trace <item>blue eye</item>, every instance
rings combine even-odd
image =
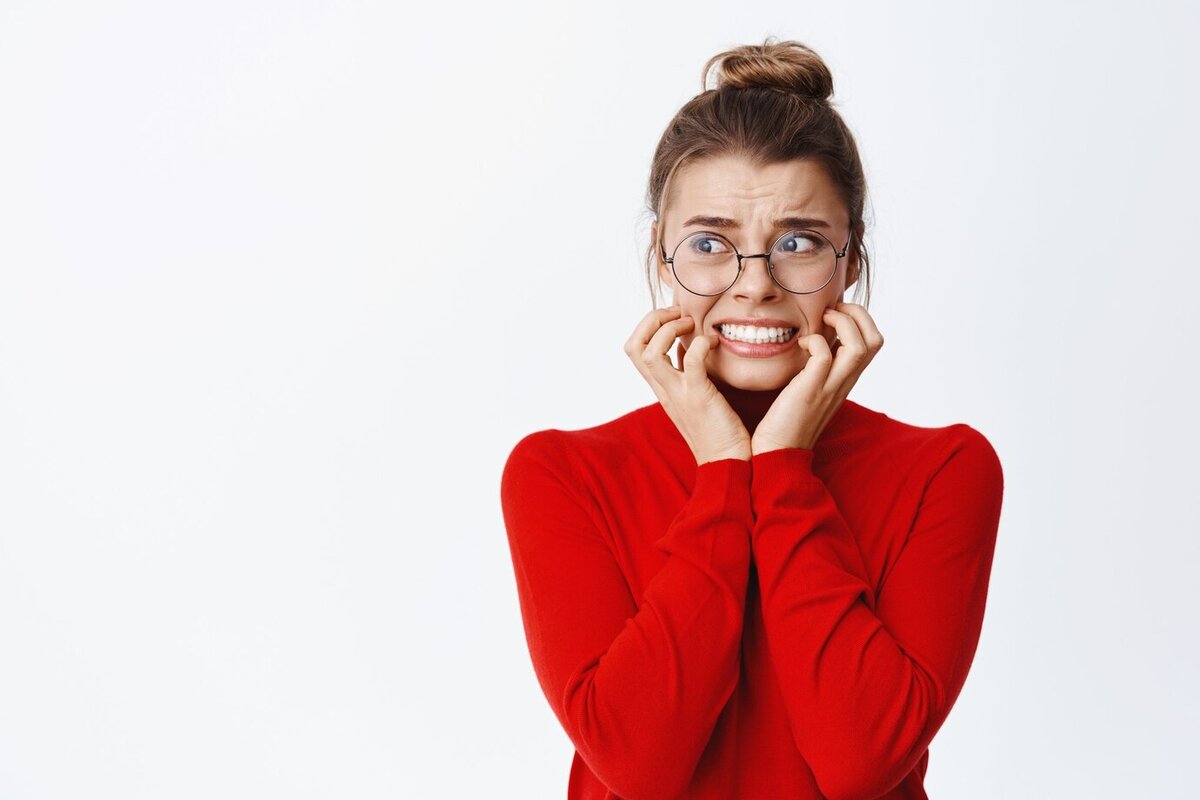
[[[688,239],[688,248],[692,253],[703,256],[714,255],[724,255],[730,252],[725,242],[720,238],[705,234],[698,234]]]
[[[785,254],[810,256],[819,254],[828,247],[828,243],[822,238],[814,234],[799,232],[786,234],[779,242],[779,250]]]

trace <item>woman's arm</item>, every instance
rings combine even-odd
[[[613,791],[625,798],[676,797],[689,783],[721,711],[739,680],[741,635],[750,558],[750,461],[732,458],[699,464],[693,494],[655,545],[670,557],[646,587],[638,609],[623,575],[566,466],[570,457],[559,438],[543,432],[523,438],[509,457],[502,477],[502,502],[528,646],[539,683],[560,723],[587,765]]]
[[[879,594],[875,598],[856,542],[824,483],[812,473],[812,449],[783,448],[752,456],[752,501],[756,519],[752,534],[753,557],[758,571],[767,642],[782,691],[796,746],[808,763],[822,792],[833,800],[879,797],[900,782],[914,767],[947,716],[964,683],[979,640],[1002,500],[1003,478],[1000,462],[986,437],[961,423],[951,428],[960,439],[928,482],[907,540]]]

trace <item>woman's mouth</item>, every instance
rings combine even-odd
[[[726,324],[717,324],[715,328],[721,342],[722,349],[728,350],[735,355],[754,358],[770,357],[788,351],[794,347],[794,338],[800,329],[792,327],[754,326]]]

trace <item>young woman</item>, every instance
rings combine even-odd
[[[659,401],[584,431],[542,430],[517,443],[503,471],[501,496],[527,641],[538,681],[576,751],[567,788],[570,800],[698,798],[729,800],[923,798],[929,746],[961,691],[979,639],[1002,501],[1002,466],[986,437],[963,422],[933,429],[897,421],[846,398],[884,340],[864,305],[841,301],[846,288],[870,278],[863,240],[864,175],[853,137],[829,101],[833,81],[822,59],[801,43],[767,41],[718,54],[704,66],[702,87],[717,64],[717,85],[690,100],[669,124],[654,155],[647,200],[654,216],[646,279],[668,283],[677,304],[649,312],[629,337],[624,349]],[[668,353],[678,339],[677,366]]]

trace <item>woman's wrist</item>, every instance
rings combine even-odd
[[[734,459],[750,461],[753,454],[752,448],[747,447],[715,452],[701,456],[697,459],[698,464],[702,464],[721,460]]]
[[[807,447],[802,443],[783,443],[777,442],[767,439],[760,439],[756,438],[752,440],[751,450],[753,455],[755,455],[781,449],[811,449],[811,447]]]

